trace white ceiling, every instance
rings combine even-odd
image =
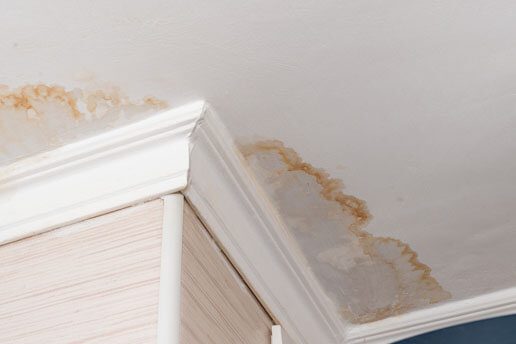
[[[513,211],[516,204],[516,45],[515,1],[416,1],[247,1],[243,2],[187,1],[53,1],[51,6],[45,2],[30,0],[5,3],[0,14],[2,29],[0,33],[0,82],[10,87],[36,83],[58,84],[70,89],[75,87],[104,88],[106,84],[118,86],[133,100],[152,94],[173,106],[204,98],[218,111],[234,136],[245,143],[258,139],[278,139],[294,149],[305,160],[344,181],[346,193],[365,200],[373,217],[366,230],[373,235],[393,237],[409,244],[442,287],[456,300],[516,285],[516,216]],[[4,149],[0,159],[4,164],[16,158],[122,123],[117,116],[84,124],[61,118],[63,122],[42,123],[25,132],[30,145],[22,149]],[[2,144],[19,144],[24,129],[16,123],[4,124],[11,111],[0,110]],[[36,135],[40,127],[52,126],[52,141]],[[17,134],[11,141],[4,138]]]

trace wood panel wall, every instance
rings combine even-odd
[[[186,204],[184,218],[183,250],[182,293],[182,343],[197,344],[269,344],[272,321],[255,297],[243,282],[234,269],[210,236],[192,209]]]
[[[18,344],[91,343],[155,343],[156,335],[161,239],[162,201],[158,200],[102,216],[5,245],[0,247],[0,343]]]
[[[101,216],[12,243],[0,246],[0,343],[16,344],[109,343],[156,343],[163,206],[161,199]],[[228,261],[191,208],[185,203],[184,218],[182,283],[182,344],[270,344],[271,319]]]

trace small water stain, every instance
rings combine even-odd
[[[46,103],[55,103],[66,107],[70,115],[75,119],[79,119],[87,114],[92,115],[97,117],[101,117],[111,111],[123,111],[126,106],[149,106],[157,108],[163,108],[167,107],[167,103],[152,96],[143,97],[142,101],[136,102],[131,100],[127,97],[122,95],[119,89],[115,87],[108,90],[84,90],[77,88],[68,91],[64,87],[55,85],[34,84],[32,85],[27,85],[11,90],[8,86],[0,85],[0,109],[7,109],[24,110],[29,118],[35,118],[43,115],[42,105]]]
[[[28,84],[17,88],[0,85],[0,165],[40,152],[91,134],[97,133],[107,128],[130,122],[133,119],[152,114],[168,107],[167,103],[153,96],[147,96],[138,100],[134,100],[125,95],[118,87],[108,86],[101,88],[67,88],[58,85],[36,84]]]
[[[240,146],[242,152],[257,179],[268,194],[303,251],[312,270],[331,299],[338,305],[344,318],[355,324],[366,323],[382,319],[445,300],[451,297],[431,274],[431,268],[419,261],[417,253],[407,244],[395,238],[374,236],[364,229],[372,217],[364,200],[343,192],[344,185],[341,180],[333,178],[325,171],[314,167],[305,161],[292,149],[287,147],[279,140],[269,140]]]

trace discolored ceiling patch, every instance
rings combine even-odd
[[[324,171],[304,162],[296,152],[278,140],[258,142],[240,146],[242,152],[252,170],[283,218],[306,257],[309,265],[328,295],[339,307],[344,318],[355,324],[371,322],[436,303],[451,298],[450,293],[444,290],[431,273],[431,268],[419,261],[417,254],[409,245],[394,238],[374,236],[365,230],[371,216],[364,201],[342,192],[343,184],[340,180],[332,178]]]
[[[165,102],[154,97],[150,96],[135,101],[125,95],[116,87],[92,88],[79,88],[67,89],[59,85],[29,84],[16,88],[10,88],[6,86],[0,86],[0,165],[5,164],[17,159],[46,150],[51,148],[101,131],[105,129],[129,122],[144,115],[149,115],[168,106]]]

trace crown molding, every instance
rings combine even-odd
[[[449,302],[429,308],[411,312],[406,314],[389,318],[383,320],[368,324],[354,326],[350,328],[347,334],[347,343],[352,344],[366,343],[371,344],[390,343],[431,331],[465,323],[501,316],[515,314],[516,312],[516,288],[510,288],[499,291],[467,299]]]
[[[200,120],[205,108],[204,102],[196,102],[185,106],[162,112],[141,121],[80,141],[63,146],[54,150],[30,157],[0,168],[0,245],[9,242],[130,205],[184,189],[186,185],[189,165],[189,137]]]
[[[245,162],[226,129],[212,109],[208,107],[202,123],[197,127],[192,137],[191,150],[191,167],[188,186],[184,191],[186,197],[239,271],[267,308],[272,316],[281,325],[285,332],[284,342],[295,343],[342,343],[345,330],[343,322],[328,300],[306,264],[304,259],[277,212],[249,171]]]

